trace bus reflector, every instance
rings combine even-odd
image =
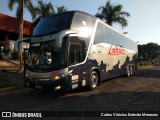
[[[55,76],[59,76],[60,75],[59,72],[51,72],[51,76],[54,77]]]

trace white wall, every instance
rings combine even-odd
[[[12,51],[14,51],[14,45],[15,41],[11,40],[9,40],[9,49]],[[29,48],[29,43],[25,42],[22,43],[22,48]]]

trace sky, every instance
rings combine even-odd
[[[157,43],[160,44],[160,12],[159,14],[160,8],[160,0],[109,0],[114,4],[119,4],[123,5],[123,9],[122,10],[130,13],[131,16],[127,18],[126,18],[128,22],[128,26],[122,29],[120,25],[118,24],[114,24],[112,27],[116,29],[121,32],[127,32],[126,36],[127,36],[133,40],[134,41],[139,43],[137,44],[145,44],[151,42]],[[59,6],[64,5],[67,9],[68,10],[78,10],[86,12],[91,14],[94,15],[98,12],[98,8],[103,5],[105,4],[106,0],[43,0],[47,3],[48,2],[52,2],[53,6]],[[16,6],[15,6],[13,11],[10,11],[8,8],[7,3],[8,5],[8,0],[0,0],[0,13],[6,14],[10,16],[14,16],[15,18],[15,14]],[[29,13],[26,9],[24,15],[24,19],[28,21],[32,21]],[[36,0],[32,0],[34,4],[36,4]]]

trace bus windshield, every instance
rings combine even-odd
[[[61,52],[62,54],[61,50],[62,52],[61,48],[56,48],[55,45],[55,41],[49,41],[47,42],[35,43],[30,45],[29,53],[28,64],[28,69],[32,70],[33,71],[50,70],[54,70],[52,69],[56,70],[63,64],[63,60],[60,60],[62,55]]]
[[[66,12],[58,14],[51,16],[47,17],[41,20],[36,27],[33,34],[34,37],[47,35],[59,32],[59,31],[67,29],[70,27],[70,22],[71,14]]]

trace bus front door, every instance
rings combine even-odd
[[[23,56],[24,62],[24,84],[26,87],[26,67],[28,64],[28,60],[29,50],[30,49],[26,48],[24,50],[24,58]]]
[[[80,87],[81,83],[81,78],[82,74],[81,69],[81,63],[80,65],[81,59],[81,44],[75,43],[74,42],[70,42],[69,47],[69,73],[71,81],[71,88],[74,89]]]

